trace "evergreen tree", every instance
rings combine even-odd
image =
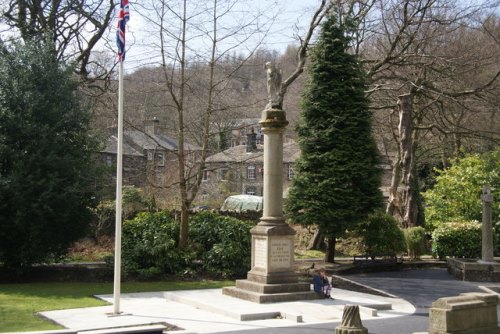
[[[368,101],[365,95],[364,73],[356,57],[348,53],[349,38],[343,27],[337,23],[335,17],[331,15],[324,23],[317,43],[311,53],[309,72],[310,76],[303,95],[301,119],[297,127],[301,155],[296,166],[296,173],[289,192],[286,209],[293,222],[305,225],[317,225],[330,242],[326,256],[327,261],[333,262],[335,239],[343,234],[347,228],[353,228],[373,211],[382,206],[382,196],[379,189],[381,181],[381,172],[377,166],[379,161],[377,148],[371,133],[371,114],[368,109]]]
[[[97,147],[89,135],[90,112],[81,107],[77,92],[77,83],[71,80],[71,69],[62,67],[56,60],[52,43],[38,40],[25,45],[0,43],[0,264],[16,268],[28,267],[32,264],[51,260],[65,253],[70,243],[82,237],[91,219],[91,209],[94,204],[92,189],[94,181],[92,155]]]

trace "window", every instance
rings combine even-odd
[[[153,160],[153,156],[154,156],[152,151],[148,151],[147,154],[148,161],[149,160]]]
[[[156,153],[155,155],[155,159],[157,162],[157,166],[164,166],[165,164],[165,162],[164,153]]]
[[[201,201],[205,202],[209,200],[209,194],[205,191],[204,191],[201,196]]]
[[[250,195],[256,195],[256,188],[252,186],[248,186],[247,188],[246,186],[245,194]]]
[[[106,155],[106,165],[108,166],[112,166],[113,164],[113,157],[110,155]]]
[[[223,168],[221,169],[220,170],[220,180],[227,181],[229,178],[229,172],[227,168]]]
[[[202,181],[208,181],[209,179],[209,174],[208,170],[204,170],[203,173]]]
[[[291,180],[293,178],[294,174],[294,165],[290,164],[288,166],[288,180]]]
[[[256,173],[255,166],[253,165],[249,165],[247,168],[247,179],[256,179]]]

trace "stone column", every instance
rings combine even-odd
[[[260,222],[251,230],[252,238],[251,263],[251,269],[248,273],[246,280],[236,280],[236,286],[222,289],[224,294],[260,303],[278,302],[309,299],[317,299],[316,295],[310,288],[310,282],[298,283],[298,276],[294,270],[294,238],[295,232],[284,220],[282,207],[283,201],[283,132],[288,124],[285,111],[275,107],[269,107],[262,112],[260,123],[264,136],[264,174],[263,215]]]
[[[263,111],[260,123],[264,137],[264,178],[263,201],[263,215],[258,225],[252,229],[252,268],[248,275],[248,280],[268,284],[297,282],[297,277],[294,272],[294,239],[295,231],[285,223],[283,215],[283,132],[288,124],[285,111],[278,109],[267,109]]]
[[[482,222],[482,255],[481,262],[494,262],[493,253],[493,242],[492,219],[492,206],[493,198],[489,187],[485,186],[482,193],[481,199],[483,203]]]

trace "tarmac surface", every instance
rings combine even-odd
[[[458,281],[444,269],[416,269],[390,272],[344,275],[342,277],[375,289],[384,291],[394,297],[386,297],[333,288],[332,299],[265,304],[258,304],[223,295],[220,289],[122,294],[120,303],[123,314],[111,317],[112,306],[42,312],[42,315],[70,329],[82,332],[106,328],[153,324],[168,324],[166,333],[208,333],[271,334],[332,333],[340,323],[344,305],[359,305],[363,325],[373,334],[408,334],[418,332],[425,332],[428,328],[428,309],[433,301],[441,297],[458,295],[464,292],[486,292],[479,286],[491,286],[496,284]],[[110,295],[97,296],[111,303],[114,297]]]

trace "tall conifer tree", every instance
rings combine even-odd
[[[15,268],[27,268],[33,264],[54,260],[64,254],[71,243],[83,237],[92,219],[91,209],[95,204],[95,170],[92,156],[97,150],[97,142],[89,135],[90,111],[82,104],[78,95],[77,82],[72,79],[72,68],[64,66],[55,60],[52,43],[42,38],[24,43],[6,44],[0,40],[0,265]]]
[[[377,166],[379,161],[377,148],[371,132],[371,114],[368,108],[368,100],[365,94],[364,73],[356,57],[348,53],[349,39],[343,26],[339,24],[334,15],[330,15],[323,25],[318,41],[311,53],[309,72],[309,81],[303,94],[301,119],[297,128],[301,152],[287,202],[287,211],[294,222],[304,225],[317,225],[330,242],[325,260],[333,262],[334,256],[335,239],[367,217],[369,213],[382,206],[382,196],[380,190],[381,172]]]

